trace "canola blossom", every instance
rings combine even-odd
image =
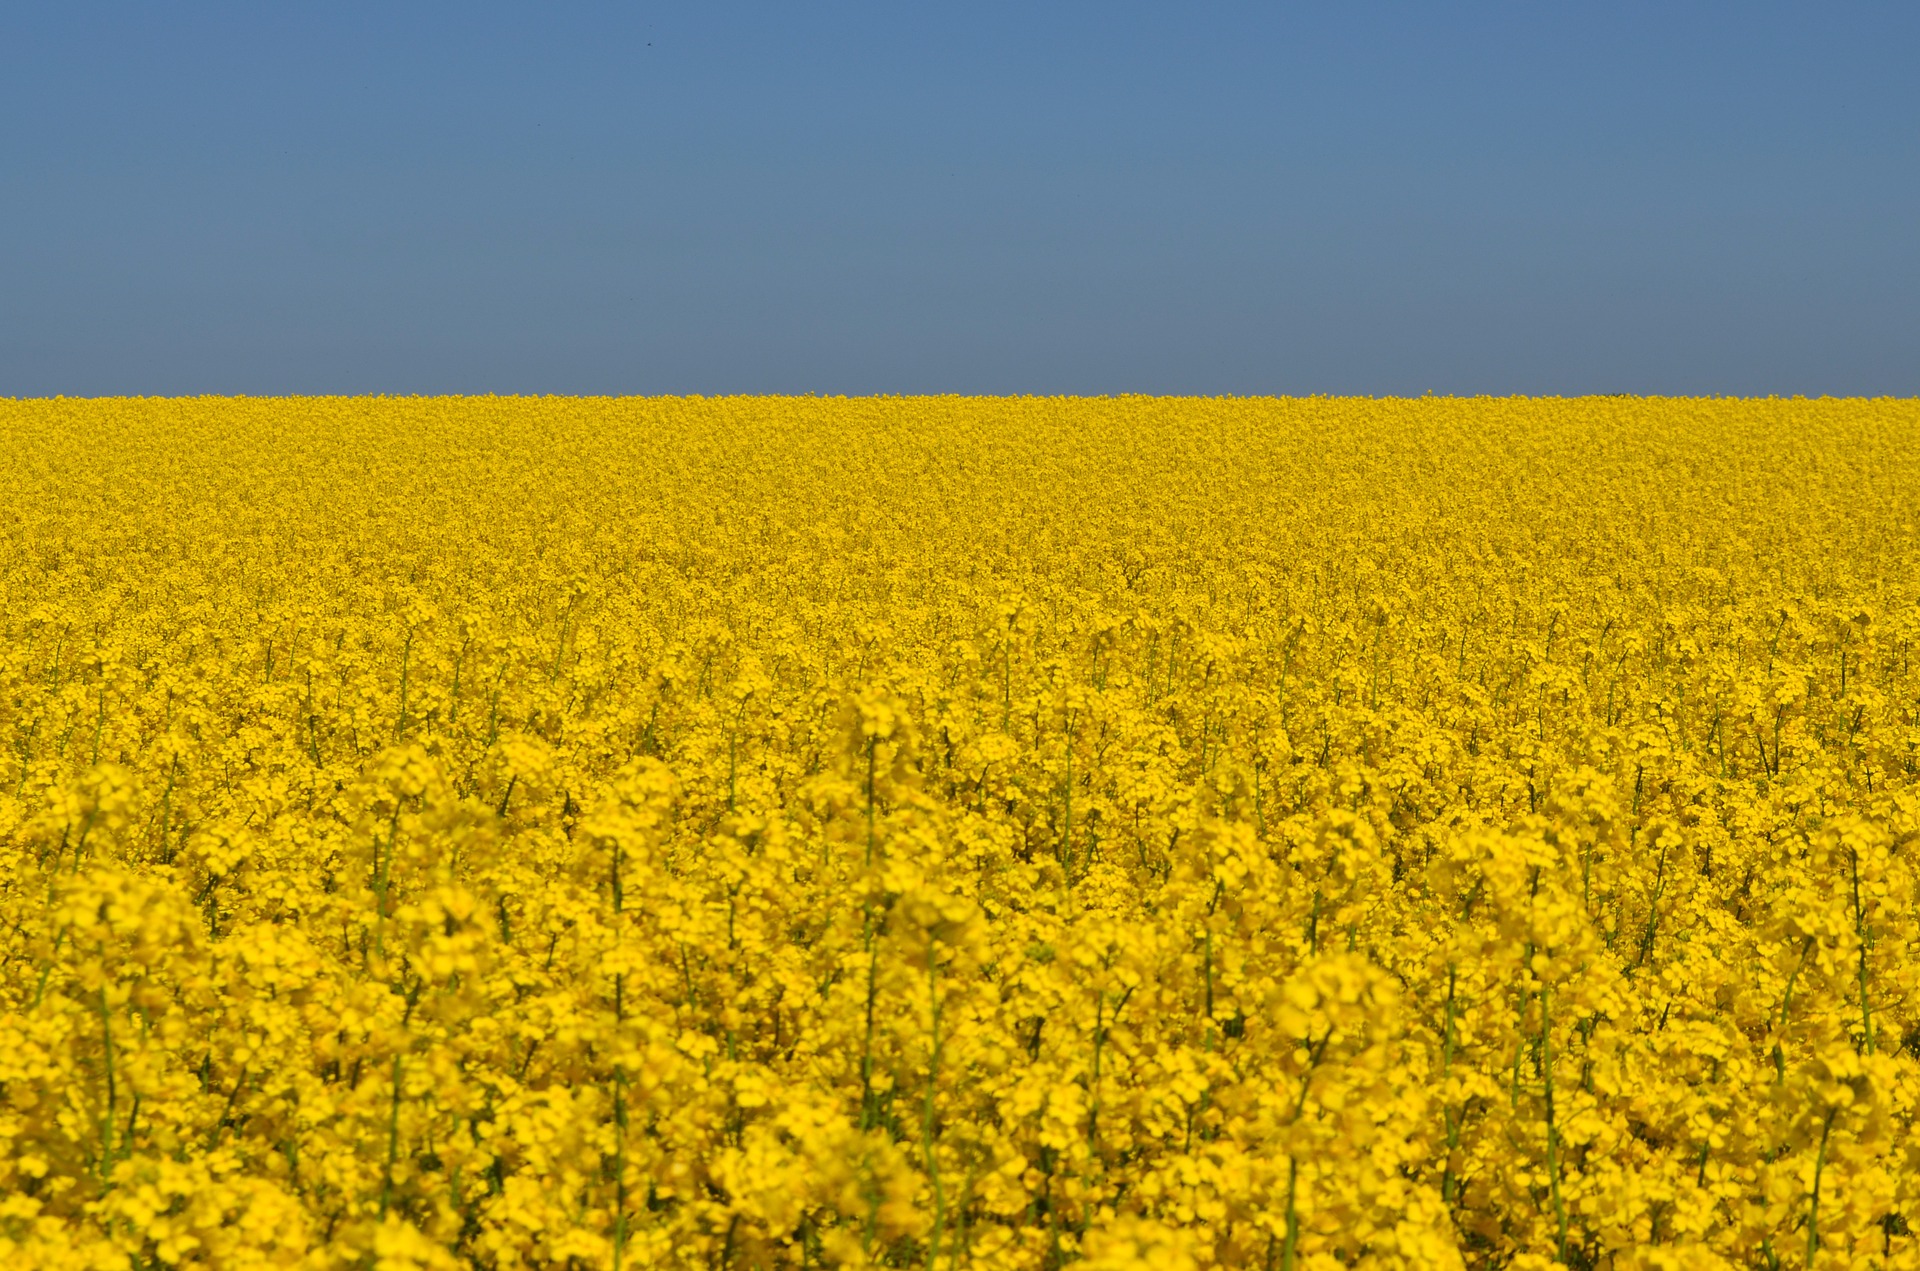
[[[233,399],[0,401],[0,1262],[19,1268],[1161,1268],[1920,1267],[1920,404],[1907,400],[1122,399]]]

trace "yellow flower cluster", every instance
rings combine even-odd
[[[471,399],[0,401],[0,1261],[15,1267],[964,1268],[1920,1267],[1920,405],[1905,400]]]

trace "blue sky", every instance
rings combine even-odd
[[[960,5],[10,5],[0,17],[0,395],[238,392],[1718,393],[1920,393],[1920,4],[988,4]]]

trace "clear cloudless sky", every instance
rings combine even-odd
[[[1001,4],[183,4],[21,0],[0,8],[0,396],[321,392],[1642,393],[1915,394],[1920,386],[1920,3]]]

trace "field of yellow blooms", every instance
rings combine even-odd
[[[206,399],[0,401],[0,1263],[9,1267],[974,1268],[1920,1267],[1920,402],[1897,400],[1410,399]]]

